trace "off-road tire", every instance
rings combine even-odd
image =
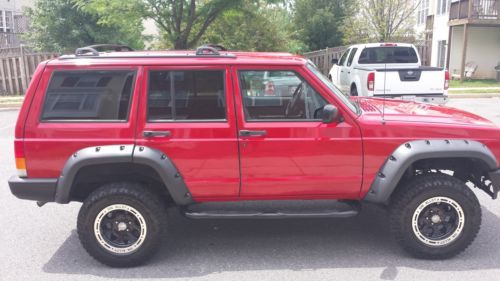
[[[473,192],[461,181],[451,176],[444,174],[429,174],[420,176],[400,187],[391,199],[389,214],[391,231],[398,243],[410,254],[418,258],[429,259],[443,259],[450,258],[464,251],[472,242],[475,238],[480,228],[481,220],[481,208],[477,198]],[[460,206],[463,211],[463,216],[464,220],[463,227],[456,238],[447,244],[441,245],[429,245],[421,241],[417,236],[412,225],[414,214],[418,207],[429,199],[438,197],[443,198],[443,197],[452,199]]]
[[[162,238],[165,236],[167,219],[165,206],[155,196],[140,185],[135,183],[124,182],[107,184],[99,188],[90,194],[83,204],[78,215],[77,228],[79,238],[81,243],[84,248],[92,257],[106,265],[114,267],[130,267],[140,265],[152,257],[161,246]],[[94,225],[97,216],[101,211],[115,204],[125,204],[133,208],[138,211],[144,220],[147,230],[142,243],[139,247],[132,252],[124,254],[113,253],[101,245],[96,237],[94,230]]]

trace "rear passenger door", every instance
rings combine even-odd
[[[205,198],[238,197],[240,183],[236,121],[234,115],[234,105],[230,74],[228,68],[224,66],[209,67],[205,66],[149,66],[144,68],[144,76],[136,136],[138,145],[143,145],[163,151],[173,162],[180,171],[194,199],[201,200]]]

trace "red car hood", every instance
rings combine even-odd
[[[438,106],[424,103],[387,99],[386,100],[378,98],[355,98],[354,100],[358,103],[364,115],[377,115],[381,116],[383,111],[385,120],[390,121],[424,122],[429,123],[439,123],[463,125],[471,125],[480,126],[497,127],[490,121],[477,115],[461,110],[444,106]]]

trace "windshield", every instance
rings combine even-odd
[[[359,110],[357,104],[339,90],[334,85],[329,79],[325,76],[311,63],[307,63],[307,65],[308,69],[326,85],[336,97],[338,97],[340,101],[347,105],[354,113],[359,114]]]

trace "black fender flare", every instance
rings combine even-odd
[[[169,158],[162,152],[158,150],[144,146],[138,146],[131,143],[126,145],[112,145],[89,147],[80,150],[74,153],[66,162],[57,182],[55,198],[55,202],[64,204],[69,203],[71,191],[73,187],[73,183],[80,169],[87,166],[105,164],[128,163],[136,163],[146,165],[155,170],[161,178],[169,193],[175,202],[180,205],[184,205],[192,203],[192,198],[184,181],[180,172]]]
[[[491,171],[497,169],[497,162],[493,153],[483,144],[477,141],[467,140],[455,140],[436,139],[432,140],[418,140],[406,142],[398,147],[387,159],[380,169],[367,194],[365,195],[364,200],[370,202],[387,204],[391,195],[396,188],[405,171],[416,161],[426,159],[451,158],[462,158],[477,159],[483,161]]]

